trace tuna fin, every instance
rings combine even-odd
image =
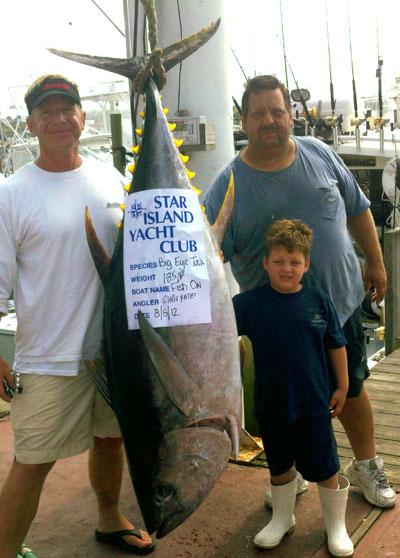
[[[106,252],[99,239],[96,233],[92,223],[89,211],[87,206],[85,206],[85,223],[86,235],[90,251],[97,270],[103,285],[107,284],[111,259]]]
[[[192,418],[195,414],[195,395],[197,387],[195,383],[186,372],[172,351],[158,333],[150,324],[141,311],[138,311],[138,319],[144,343],[160,380],[172,402],[174,403],[181,413],[187,417]]]
[[[108,404],[112,407],[107,377],[106,375],[105,368],[104,360],[101,358],[85,361],[85,365],[98,389],[105,400]]]
[[[133,80],[138,73],[144,68],[150,56],[139,57],[128,59],[93,56],[91,55],[74,53],[51,48],[47,49],[54,54],[74,61],[118,74]],[[215,22],[213,22],[208,26],[184,39],[180,40],[161,50],[161,57],[164,68],[167,71],[174,67],[192,54],[210,39],[216,32],[220,23],[220,18]]]
[[[221,247],[223,239],[231,218],[233,209],[234,199],[234,176],[231,171],[230,179],[226,194],[218,215],[213,225],[211,225],[211,231],[217,243],[218,247]]]

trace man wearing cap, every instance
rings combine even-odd
[[[8,312],[8,299],[13,291],[18,324],[13,369],[0,357],[0,398],[11,403],[11,422],[14,434],[14,461],[0,493],[0,558],[14,558],[35,516],[44,481],[57,459],[76,455],[89,449],[89,474],[98,502],[98,520],[95,536],[98,541],[121,546],[132,553],[150,553],[154,546],[148,532],[136,530],[120,512],[119,501],[123,461],[122,442],[115,415],[99,395],[86,366],[86,362],[99,358],[102,338],[102,313],[103,291],[86,242],[83,209],[88,206],[102,244],[112,254],[121,215],[119,206],[123,201],[123,177],[111,166],[92,160],[82,160],[79,154],[79,138],[86,122],[77,85],[60,75],[46,75],[36,80],[27,91],[25,99],[29,115],[26,123],[30,132],[38,138],[40,151],[37,160],[22,167],[0,187],[0,317]]]

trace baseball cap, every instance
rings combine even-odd
[[[30,88],[25,96],[25,102],[27,106],[29,115],[32,111],[32,110],[48,97],[54,95],[60,95],[68,97],[75,101],[75,102],[81,106],[81,101],[77,85],[64,77],[60,76],[52,76],[37,80]]]

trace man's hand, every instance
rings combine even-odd
[[[387,288],[387,277],[385,269],[383,265],[371,265],[367,264],[365,268],[363,274],[363,278],[366,295],[371,292],[371,300],[377,303],[381,302],[385,295]]]
[[[333,392],[329,405],[329,407],[331,418],[335,418],[340,414],[342,410],[346,400],[347,390],[342,390],[338,389]]]
[[[11,398],[6,394],[4,387],[3,380],[5,380],[10,387],[13,388],[15,387],[13,377],[10,366],[1,356],[0,359],[0,398],[7,402],[11,402]]]

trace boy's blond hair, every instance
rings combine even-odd
[[[273,249],[284,247],[286,249],[290,252],[299,251],[307,258],[310,256],[313,232],[309,226],[300,220],[295,219],[291,220],[287,219],[276,220],[267,230],[264,238],[265,242],[265,254],[268,258]]]

